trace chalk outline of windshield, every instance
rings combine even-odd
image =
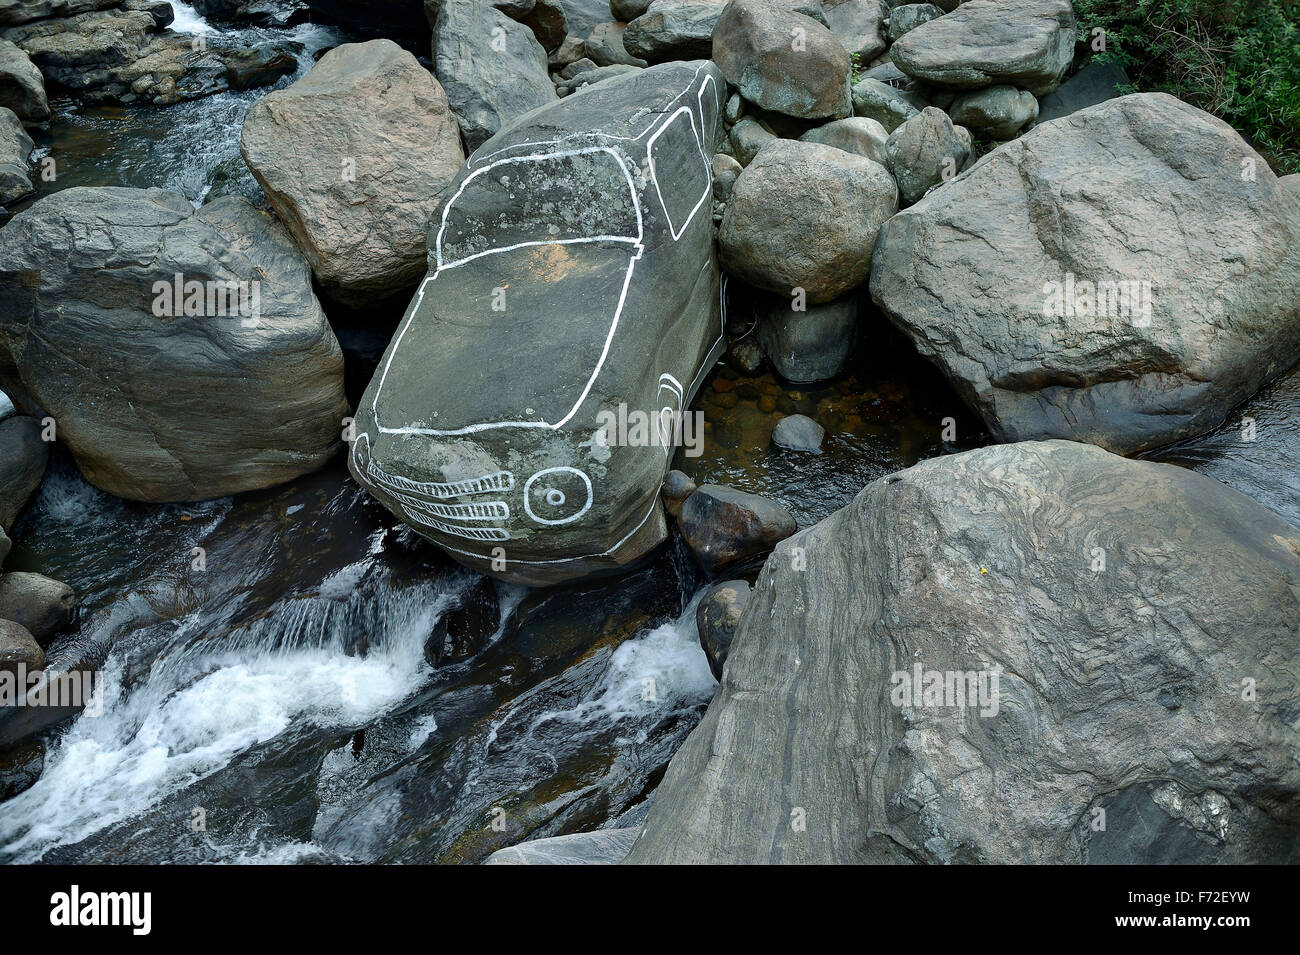
[[[598,145],[497,159],[467,176],[443,209],[439,232],[435,242],[435,272],[421,283],[410,318],[399,332],[386,362],[372,401],[372,410],[379,433],[442,436],[462,435],[509,427],[560,429],[574,417],[589,394],[606,361],[621,320],[621,315],[635,267],[643,252],[644,224],[641,203],[632,177],[622,156],[610,145]],[[530,246],[580,243],[617,242],[631,245],[635,251],[628,264],[617,307],[599,359],[581,393],[568,413],[557,422],[533,421],[484,422],[453,429],[418,428],[410,426],[392,428],[381,424],[379,401],[393,360],[422,303],[426,287],[446,269],[454,268],[486,256]],[[605,151],[614,157],[629,189],[637,219],[637,236],[600,236],[558,240],[532,240],[488,250],[444,264],[442,260],[442,243],[447,227],[447,217],[456,201],[472,180],[500,165],[507,163],[559,158]],[[711,178],[680,230],[676,230],[660,189],[652,155],[653,143],[683,111],[687,113],[700,157],[706,168],[709,164],[691,107],[681,105],[666,119],[652,123],[635,137],[602,137],[633,143],[654,130],[645,145],[647,162],[673,241],[677,241],[689,226],[711,191]],[[704,67],[700,67],[685,90],[674,98],[674,102],[690,91]],[[704,88],[714,84],[710,75],[697,94],[702,115]]]

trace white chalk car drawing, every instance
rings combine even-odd
[[[722,104],[720,86],[705,65],[665,110],[648,111],[647,124],[632,136],[588,130],[548,142],[521,142],[470,157],[469,168],[444,208],[431,250],[432,271],[422,283],[363,401],[377,438],[427,438],[430,443],[488,436],[487,432],[591,432],[591,423],[581,409],[618,350],[628,301],[637,299],[637,269],[651,256],[662,254],[693,226],[710,228],[712,178],[708,144]],[[556,528],[581,523],[603,490],[583,467],[545,466],[496,470],[457,481],[419,481],[386,470],[373,456],[370,432],[353,441],[352,469],[387,505],[449,552],[481,561],[492,561],[494,548],[511,540],[509,524],[522,518],[534,528]],[[454,347],[474,400],[436,409],[406,406],[388,382],[395,361],[419,361],[409,352],[419,341],[439,341]],[[583,354],[592,356],[581,374],[530,395],[525,403],[488,385],[491,375],[512,374],[501,366],[502,345],[527,346],[535,369]],[[652,393],[632,396],[638,406],[676,417],[685,411],[708,370],[724,350],[721,283],[715,327],[709,331],[707,349],[685,382],[665,368],[648,377]],[[588,206],[600,216],[585,219],[580,212],[548,222],[540,235],[533,184],[584,183],[593,196],[576,187],[567,198],[575,210]],[[591,286],[599,317],[568,323],[558,305],[575,287]],[[492,295],[511,296],[509,321],[488,307],[439,316],[435,302],[480,300]],[[657,497],[637,524],[611,547],[521,563],[557,564],[611,554],[640,530],[657,506]],[[652,446],[642,452],[659,456],[661,478],[673,449]],[[525,283],[496,286],[501,276],[544,275]],[[671,163],[674,186],[660,185],[659,171]],[[513,222],[500,209],[518,210]],[[484,387],[470,388],[481,374]]]

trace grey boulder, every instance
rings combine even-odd
[[[1279,183],[1298,199],[1300,199],[1300,173],[1279,178]]]
[[[629,23],[624,38],[624,44],[630,54],[652,63],[710,57],[712,48],[712,34],[723,9],[724,0],[654,0],[645,12]]]
[[[0,107],[0,206],[7,205],[32,193],[34,188],[29,176],[28,159],[35,146],[18,117],[9,109]]]
[[[819,143],[863,156],[883,165],[887,163],[886,145],[889,134],[880,122],[866,117],[855,116],[831,122],[811,130],[799,137],[801,141]]]
[[[397,516],[463,563],[521,584],[542,585],[620,569],[663,541],[668,533],[658,495],[676,440],[673,418],[685,412],[706,371],[723,349],[719,272],[713,251],[710,160],[719,142],[725,82],[711,63],[669,63],[609,79],[522,118],[483,145],[460,172],[430,242],[430,268],[360,404],[349,465],[356,479]]]
[[[8,672],[17,675],[23,672],[29,673],[43,669],[45,665],[45,654],[32,636],[26,629],[16,622],[0,618],[0,672]]]
[[[915,116],[928,104],[916,94],[898,89],[872,77],[865,77],[851,88],[853,110],[856,116],[868,118],[880,123],[887,133],[891,133],[904,122]]]
[[[38,124],[48,122],[51,116],[42,75],[23,50],[8,40],[0,39],[0,108],[9,108],[26,124]]]
[[[705,572],[712,575],[770,551],[776,544],[795,533],[797,526],[794,518],[787,509],[775,501],[726,486],[703,484],[684,501],[678,516],[678,523],[684,540]]]
[[[197,211],[181,195],[161,190],[75,187],[45,197],[0,229],[0,388],[55,418],[58,435],[90,482],[118,496],[147,501],[198,500],[274,485],[319,468],[337,453],[345,414],[342,352],[312,291],[310,270],[290,235],[273,219],[238,197],[218,200]],[[183,295],[173,294],[179,275]]]
[[[529,28],[479,0],[459,0],[444,5],[439,13],[435,38],[435,74],[442,85],[462,133],[467,150],[473,150],[511,121],[558,98],[548,72],[548,55]]]
[[[35,573],[12,572],[0,576],[0,619],[10,620],[24,627],[42,647],[47,646],[53,637],[71,621],[76,605],[76,597],[72,588],[66,584]]]
[[[751,284],[790,297],[801,287],[812,304],[830,301],[862,283],[870,272],[873,249],[881,225],[898,210],[898,189],[885,167],[861,156],[821,144],[777,139],[765,145],[736,181],[718,235],[720,255],[725,270]]]
[[[936,5],[928,3],[896,5],[891,11],[888,22],[888,36],[890,43],[895,43],[905,35],[921,25],[944,15],[945,11]]]
[[[840,372],[850,356],[856,337],[859,309],[859,294],[849,294],[828,303],[808,306],[802,310],[792,308],[792,299],[766,295],[755,304],[758,314],[757,337],[765,353],[780,376],[791,383],[808,384],[830,379]]]
[[[1002,445],[929,460],[868,485],[847,507],[780,545],[767,561],[731,646],[722,683],[703,720],[673,758],[627,863],[1295,863],[1300,860],[1297,622],[1300,618],[1300,532],[1241,494],[1181,467],[1125,459],[1072,441]]]
[[[742,167],[747,166],[764,146],[779,139],[776,134],[755,117],[745,116],[738,120],[731,128],[728,135],[729,144],[733,154]]]
[[[824,22],[850,56],[856,55],[859,63],[866,64],[880,55],[886,48],[885,28],[889,20],[890,12],[887,0],[821,0]]]
[[[599,66],[626,65],[644,67],[648,61],[629,54],[625,47],[623,39],[626,27],[624,23],[611,22],[598,25],[593,29],[585,41],[584,48],[586,55]]]
[[[719,19],[712,36],[712,56],[726,78],[746,100],[764,109],[803,119],[842,118],[853,114],[849,82],[850,58],[830,29],[774,0],[730,0]]]
[[[820,453],[825,436],[825,429],[811,418],[803,415],[790,415],[779,420],[773,430],[772,443],[787,450],[804,451]]]
[[[966,127],[974,133],[987,139],[1002,140],[1011,139],[1039,115],[1039,103],[1032,93],[1005,85],[1000,85],[957,96],[947,110],[952,122]]]
[[[49,444],[41,439],[42,425],[36,418],[15,415],[0,420],[0,529],[8,530],[40,484],[48,462]]]
[[[957,131],[947,114],[934,107],[927,107],[891,132],[886,144],[887,165],[898,184],[901,204],[908,205],[915,203],[933,187],[956,177],[969,157],[970,145]]]
[[[1300,209],[1258,156],[1229,125],[1164,93],[1122,97],[1041,126],[984,156],[967,172],[887,223],[875,252],[871,289],[874,300],[948,378],[999,441],[1065,436],[1127,454],[1179,440],[1217,426],[1234,406],[1300,359]]]
[[[1041,98],[1056,89],[1072,61],[1076,36],[1076,24],[1070,0],[968,0],[951,13],[915,27],[890,48],[891,59],[904,73],[935,86],[966,89],[1002,84],[1016,85]]]
[[[639,827],[621,829],[610,829],[537,839],[496,851],[487,858],[483,865],[617,865],[627,854],[641,831]]]
[[[720,582],[710,587],[702,596],[696,608],[696,623],[701,646],[704,650],[715,679],[721,680],[723,668],[742,613],[751,596],[751,587],[744,579]]]
[[[411,55],[387,39],[332,48],[302,79],[255,102],[245,118],[241,142],[242,156],[276,211],[292,231],[322,287],[342,301],[358,305],[414,285],[424,273],[427,231],[463,158],[458,129],[441,86]]]

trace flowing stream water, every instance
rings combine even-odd
[[[15,528],[7,570],[32,570],[66,581],[79,592],[79,619],[50,650],[53,661],[103,660],[103,712],[78,716],[30,743],[45,766],[37,783],[0,805],[0,862],[471,862],[527,838],[637,822],[668,760],[697,722],[715,687],[695,632],[694,606],[704,581],[676,541],[623,577],[537,591],[494,585],[446,560],[364,495],[339,464],[279,488],[191,505],[145,505],[118,500],[87,485],[65,453],[56,449],[40,493]],[[975,447],[988,439],[943,381],[873,314],[849,373],[830,383],[802,389],[722,367],[696,402],[708,422],[703,456],[676,459],[692,476],[775,497],[806,527],[841,506],[868,482],[926,457]],[[219,95],[171,107],[81,107],[64,100],[41,148],[57,159],[59,175],[42,193],[77,185],[165,186],[199,204],[217,190],[259,195],[237,152],[242,116],[263,90]],[[1257,396],[1219,431],[1152,456],[1199,469],[1240,489],[1300,526],[1300,378],[1294,372]],[[184,4],[174,4],[178,31],[236,33],[246,43],[297,41],[301,76],[318,52],[347,38],[323,25],[232,31],[207,24]],[[425,649],[439,621],[486,594],[496,616],[490,637],[460,655],[430,662]],[[770,428],[782,414],[810,413],[830,431],[824,455],[809,460],[769,446]],[[354,391],[383,346],[383,333],[339,326]],[[940,440],[947,417],[954,419],[960,441]],[[1242,439],[1240,417],[1255,419],[1254,441]]]

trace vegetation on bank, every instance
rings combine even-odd
[[[1073,0],[1081,40],[1092,44],[1096,27],[1106,30],[1106,51],[1095,54],[1100,61],[1118,63],[1128,72],[1138,90],[1168,92],[1224,119],[1252,140],[1257,149],[1285,173],[1300,173],[1300,0]]]

